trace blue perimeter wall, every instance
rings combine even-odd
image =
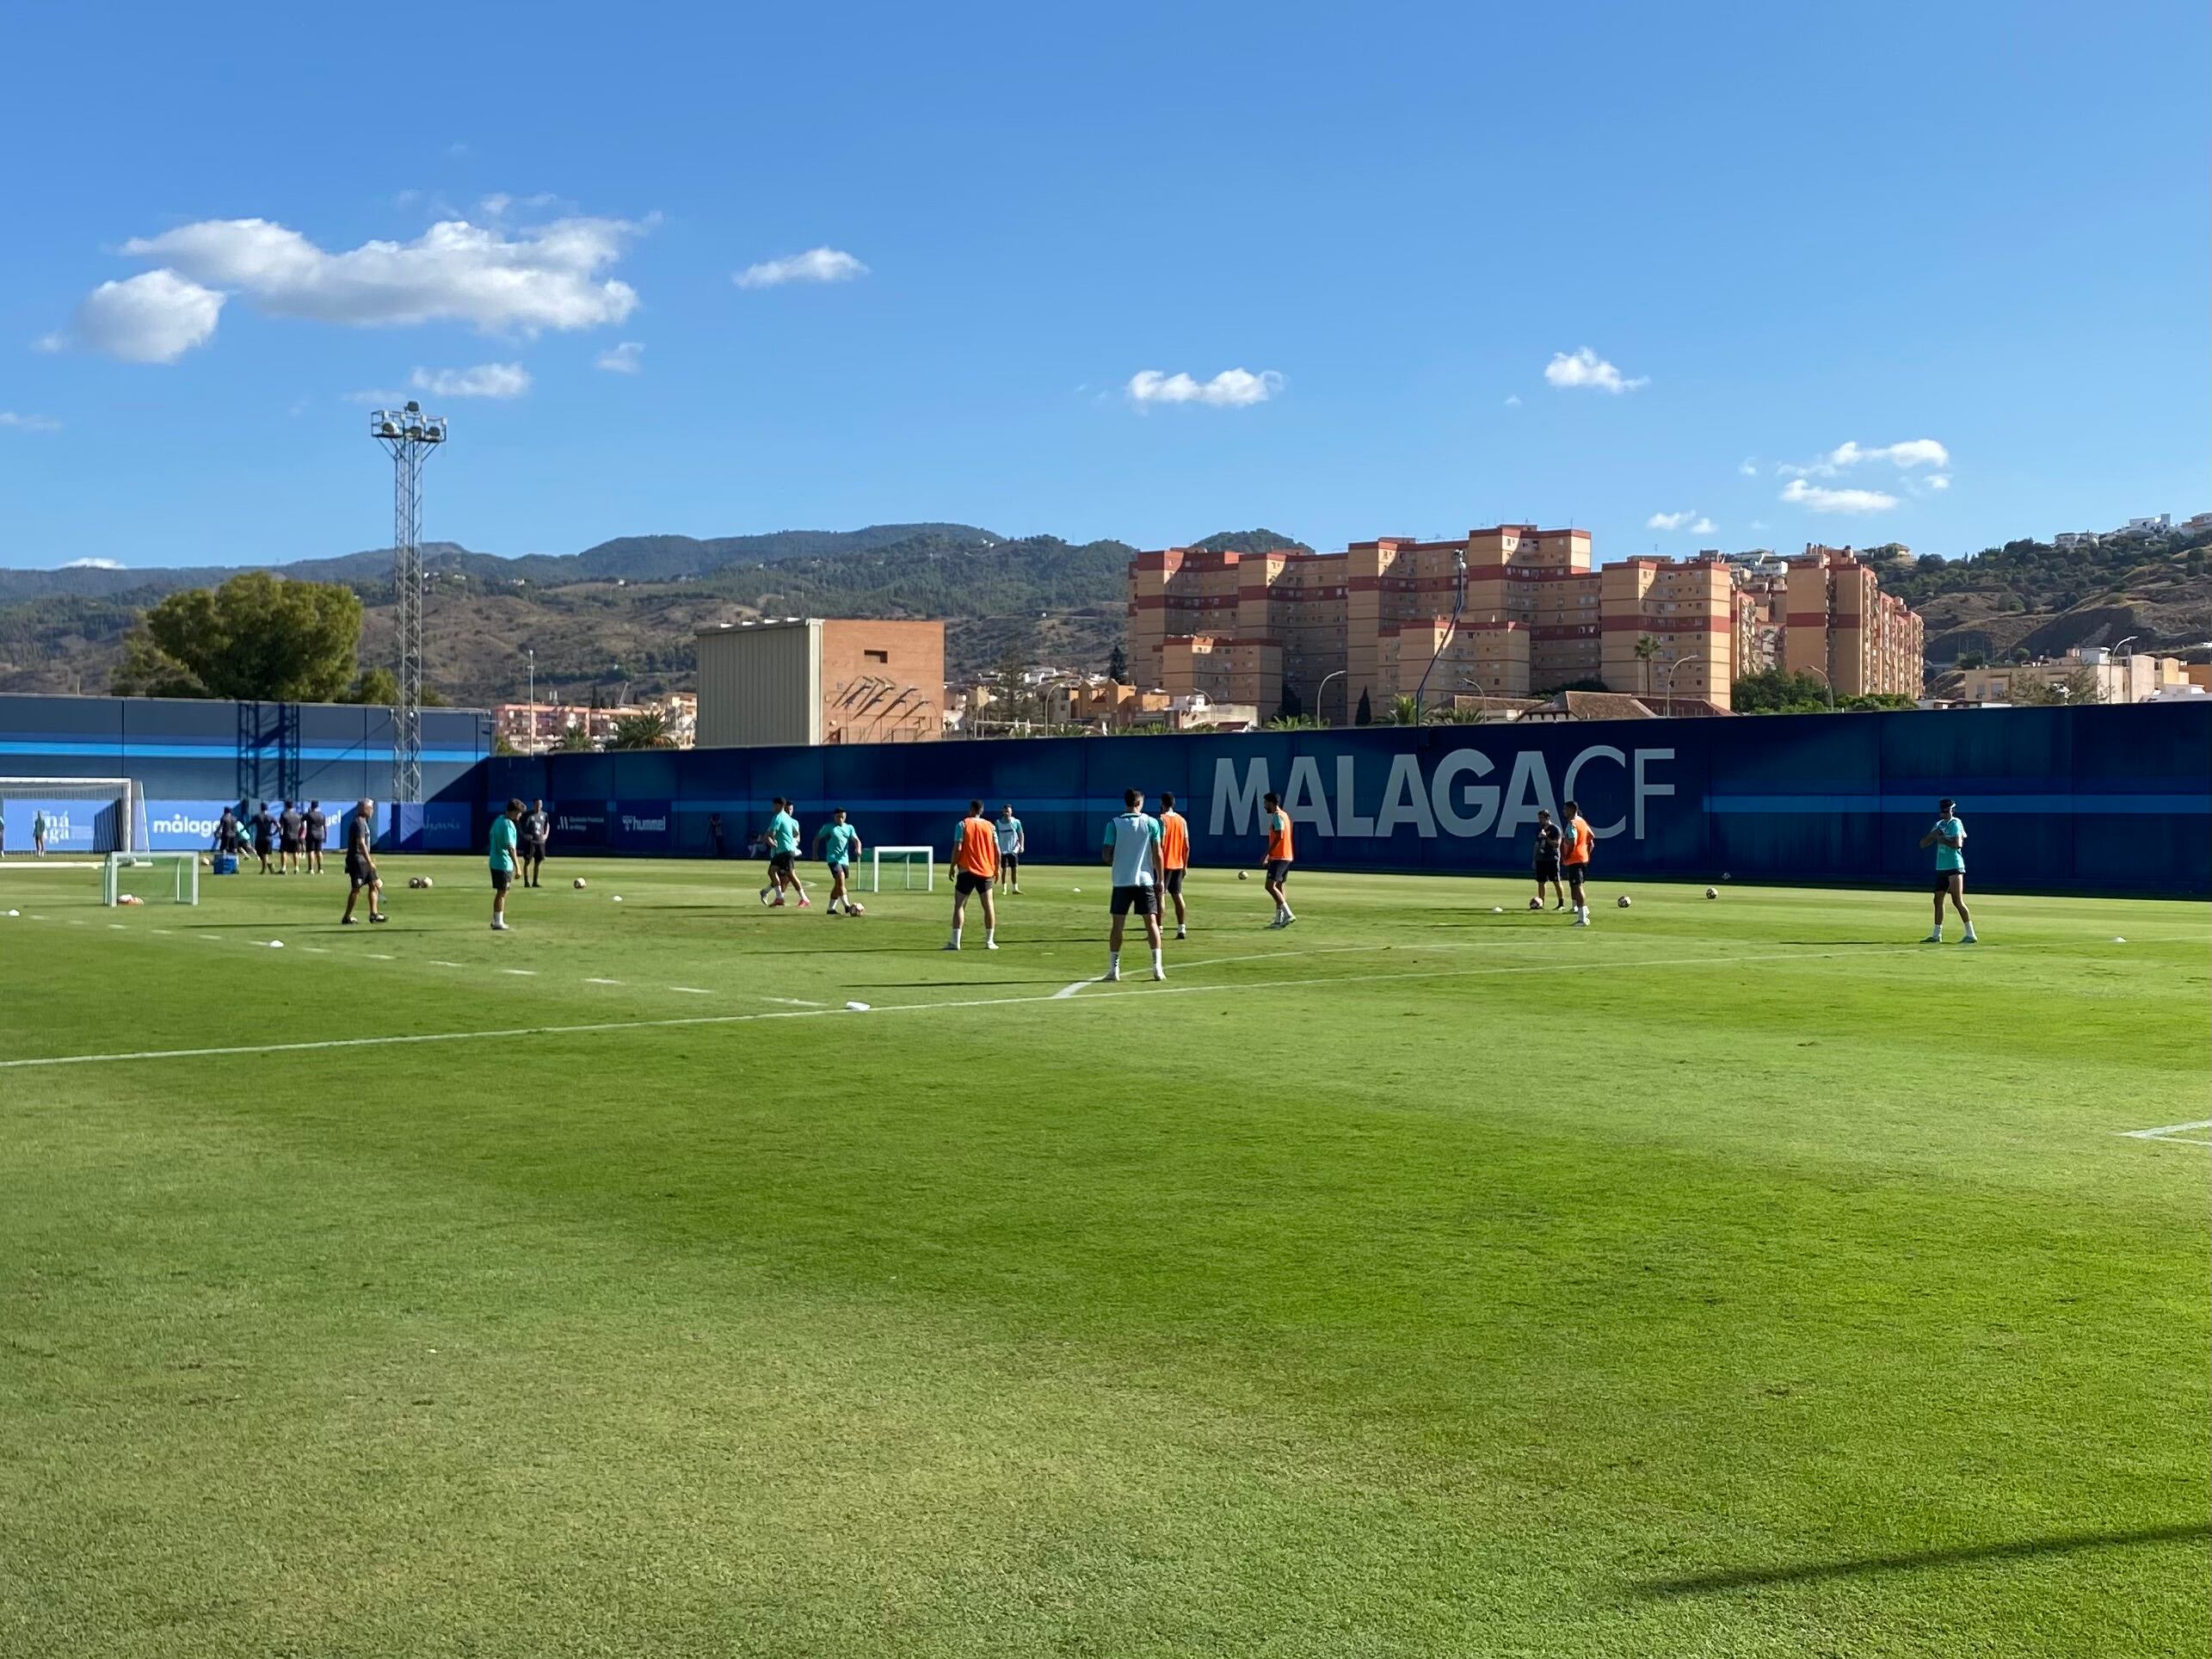
[[[511,796],[545,800],[557,819],[552,851],[699,856],[710,852],[709,815],[720,813],[731,856],[765,823],[772,795],[793,798],[809,839],[834,807],[847,807],[869,844],[925,843],[944,854],[970,799],[1014,804],[1026,829],[1030,857],[1088,863],[1125,787],[1177,793],[1199,865],[1257,865],[1259,793],[1280,791],[1295,820],[1300,863],[1328,869],[1473,873],[1526,870],[1535,811],[1574,795],[1599,836],[1598,869],[1648,877],[1898,885],[1925,883],[1932,859],[1917,845],[1943,795],[1956,796],[1970,833],[1967,864],[1978,889],[2212,896],[2212,706],[2184,704],[1311,731],[1242,736],[1039,739],[876,746],[658,751],[491,759],[484,768],[485,810]]]
[[[1258,793],[1281,791],[1296,820],[1301,863],[1346,870],[1517,872],[1526,868],[1533,811],[1574,793],[1599,836],[1599,869],[1649,877],[1889,884],[1924,882],[1931,860],[1917,844],[1940,795],[1956,795],[1969,828],[1969,870],[1976,887],[2212,897],[2212,706],[2190,704],[1313,731],[1244,737],[1085,738],[490,758],[490,718],[480,711],[425,711],[426,804],[395,816],[389,811],[391,718],[384,708],[123,699],[0,696],[0,774],[136,778],[145,792],[157,846],[205,847],[222,805],[316,798],[332,807],[367,795],[380,802],[380,840],[407,851],[479,848],[493,803],[544,798],[558,818],[553,850],[697,856],[709,852],[709,815],[719,812],[733,856],[766,822],[769,796],[793,797],[810,837],[835,805],[847,805],[869,843],[949,846],[953,822],[972,797],[1016,805],[1037,859],[1088,863],[1125,786],[1179,794],[1201,865],[1256,865]],[[30,803],[9,803],[7,846],[28,846]]]
[[[319,799],[335,817],[363,796],[379,802],[380,841],[409,850],[459,850],[475,845],[481,822],[482,764],[490,752],[490,719],[483,711],[438,709],[424,712],[424,804],[395,812],[391,806],[392,718],[385,707],[171,700],[0,695],[0,776],[135,778],[146,799],[151,834],[156,848],[205,848],[222,806]],[[113,828],[86,814],[83,802],[46,804],[27,799],[7,803],[6,846],[21,851],[30,846],[33,816],[45,805],[50,819],[68,818],[70,834],[51,843],[59,850],[90,851],[112,840]]]

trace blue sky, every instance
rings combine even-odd
[[[9,176],[9,257],[0,262],[0,564],[267,562],[384,545],[389,485],[358,398],[428,382],[455,436],[430,472],[425,533],[491,552],[570,552],[622,533],[714,534],[927,518],[1157,546],[1264,523],[1321,545],[1523,519],[1589,527],[1599,554],[1897,540],[1936,552],[2209,506],[2206,15],[2184,6],[1251,6],[459,9],[391,15],[310,8],[37,8],[10,19],[0,77],[15,130],[49,146]]]

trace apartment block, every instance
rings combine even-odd
[[[1791,560],[1788,577],[1783,666],[1791,671],[1812,671],[1827,679],[1837,696],[1889,693],[1919,697],[1924,684],[1924,630],[1921,618],[1898,599],[1882,591],[1876,573],[1846,549],[1810,546],[1803,557]]]
[[[1500,524],[1450,541],[1390,537],[1352,544],[1342,552],[1252,554],[1174,548],[1139,553],[1131,564],[1128,635],[1132,670],[1144,685],[1276,711],[1286,703],[1340,724],[1365,695],[1380,718],[1394,699],[1426,685],[1432,702],[1459,696],[1527,697],[1599,681],[1615,692],[1728,707],[1734,678],[1810,651],[1845,689],[1919,689],[1920,625],[1847,550],[1810,549],[1803,560],[1700,554],[1685,561],[1640,557],[1595,569],[1587,530]],[[1820,623],[1799,638],[1800,608]],[[1464,601],[1456,628],[1451,616],[1463,583]]]

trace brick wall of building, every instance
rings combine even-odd
[[[889,621],[829,619],[821,622],[819,681],[823,702],[823,742],[844,743],[934,741],[943,736],[944,625],[938,621]]]

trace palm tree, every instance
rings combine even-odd
[[[644,749],[674,747],[674,739],[669,730],[668,718],[663,711],[653,710],[620,718],[616,721],[608,747],[613,749]]]
[[[1394,724],[1403,726],[1421,725],[1423,712],[1416,698],[1410,694],[1400,694],[1394,699],[1392,718]]]
[[[1660,644],[1652,635],[1645,634],[1640,637],[1634,648],[1634,655],[1642,666],[1641,672],[1643,695],[1648,700],[1651,691],[1651,665],[1660,651]]]

